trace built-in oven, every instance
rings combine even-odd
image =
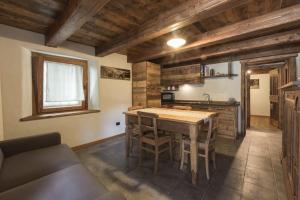
[[[175,98],[175,94],[171,92],[162,92],[161,95],[161,99],[162,103],[174,102]]]

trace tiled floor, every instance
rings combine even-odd
[[[152,176],[153,160],[151,156],[146,160],[141,168],[137,168],[137,157],[133,156],[126,160],[124,150],[125,148],[124,137],[119,138],[79,151],[78,154],[83,162],[98,179],[111,191],[118,191],[124,194],[128,200],[172,200],[238,200],[287,200],[284,186],[280,161],[281,139],[281,132],[272,133],[249,130],[246,137],[242,140],[236,142],[226,139],[218,138],[217,143],[217,170],[211,170],[211,180],[207,181],[205,175],[204,161],[200,158],[199,165],[199,169],[198,186],[191,185],[190,180],[191,180],[189,170],[181,171],[178,168],[178,162],[169,162],[167,156],[161,159],[158,176]]]

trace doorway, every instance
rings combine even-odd
[[[249,82],[248,86],[250,91],[249,101],[250,103],[250,129],[256,130],[267,131],[271,131],[273,132],[278,130],[279,126],[279,113],[278,82],[278,78],[279,72],[278,68],[268,67],[263,70],[259,69],[249,69]]]
[[[273,130],[273,127],[281,129],[282,125],[283,111],[284,94],[280,87],[284,85],[295,78],[296,74],[293,66],[296,64],[296,58],[298,54],[294,53],[286,54],[266,57],[262,57],[245,60],[241,61],[241,131],[245,136],[247,128],[251,128],[251,120],[252,122],[252,128],[255,123],[263,126],[264,122],[268,122],[268,126],[264,128]],[[250,86],[253,82],[252,80],[250,84],[251,74],[269,74],[270,78],[269,79],[270,83],[269,84],[270,89],[269,94],[269,106],[265,106],[269,108],[269,119],[267,118],[264,120],[260,118],[251,117],[251,98],[250,100],[251,92]],[[265,127],[260,127],[258,128],[262,129]]]

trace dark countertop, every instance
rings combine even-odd
[[[240,104],[239,102],[235,102],[221,101],[210,101],[210,103],[206,102],[208,101],[203,101],[187,100],[176,100],[172,102],[162,102],[162,105],[167,105],[178,104],[191,105],[208,106],[226,106],[239,106]]]

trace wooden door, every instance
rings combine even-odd
[[[276,127],[279,127],[279,89],[278,91],[279,85],[279,76],[278,69],[273,69],[275,70],[270,71],[270,120],[272,125]]]

